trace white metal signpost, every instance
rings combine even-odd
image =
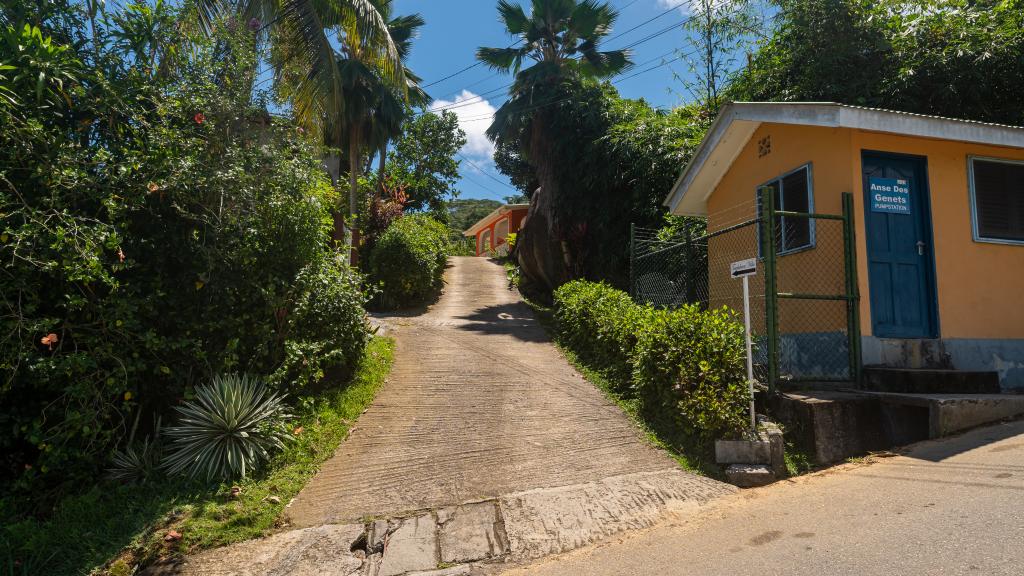
[[[756,417],[754,397],[754,387],[750,312],[749,283],[749,277],[756,274],[757,258],[753,258],[731,263],[730,270],[732,278],[742,278],[743,290],[745,336],[746,352],[747,375],[750,397],[750,416],[752,429],[756,431]]]

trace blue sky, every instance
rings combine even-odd
[[[605,49],[621,48],[646,39],[659,32],[666,31],[633,47],[633,60],[638,66],[615,79],[617,88],[624,97],[645,99],[655,106],[672,108],[689,98],[683,79],[690,76],[688,64],[682,60],[670,61],[693,49],[679,24],[686,16],[685,7],[679,7],[681,0],[609,0],[621,13]],[[507,46],[516,40],[506,34],[498,19],[495,0],[396,0],[396,14],[421,13],[427,21],[414,45],[408,64],[428,85],[475,63],[475,50],[481,46]],[[506,99],[506,91],[499,88],[511,82],[511,76],[493,73],[482,65],[428,87],[427,91],[435,100],[433,107],[458,106],[450,110],[460,116],[460,125],[467,133],[468,142],[462,153],[465,158],[461,165],[460,198],[483,198],[500,199],[517,192],[495,168],[491,157],[492,147],[483,134],[494,111]],[[528,9],[529,0],[521,0]]]

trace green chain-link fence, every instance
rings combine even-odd
[[[853,239],[852,196],[844,193],[842,215],[779,211],[774,208],[774,193],[770,187],[762,189],[756,204],[719,213],[705,222],[696,222],[669,237],[662,231],[633,227],[631,242],[630,292],[636,301],[664,307],[674,307],[689,303],[708,308],[726,307],[743,314],[742,282],[730,276],[731,263],[756,257],[759,267],[750,284],[751,331],[754,343],[755,377],[772,386],[794,382],[857,382],[859,378],[859,332],[858,301]]]

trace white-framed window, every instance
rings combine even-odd
[[[506,241],[509,231],[509,224],[510,216],[502,219],[495,226],[495,244],[496,246]]]
[[[484,254],[488,252],[491,248],[491,232],[489,228],[481,233],[480,238],[477,254]]]
[[[759,186],[756,193],[756,201],[757,215],[761,214],[763,201],[762,190],[767,189],[773,190],[776,210],[805,213],[814,213],[812,164],[808,163],[784,174]],[[775,222],[777,252],[781,255],[809,249],[815,247],[815,224],[812,218],[777,216]],[[758,238],[761,238],[760,224],[758,226]],[[759,256],[761,251],[759,242]]]
[[[969,185],[971,201],[973,236],[975,241],[1011,244],[1024,244],[1024,161],[1007,160],[972,156],[968,158]]]

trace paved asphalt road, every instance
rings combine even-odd
[[[508,576],[639,575],[788,575],[887,575],[1024,575],[1024,421],[981,428],[955,438],[918,444],[899,456],[852,464],[729,497],[697,518],[671,523],[505,572]]]

